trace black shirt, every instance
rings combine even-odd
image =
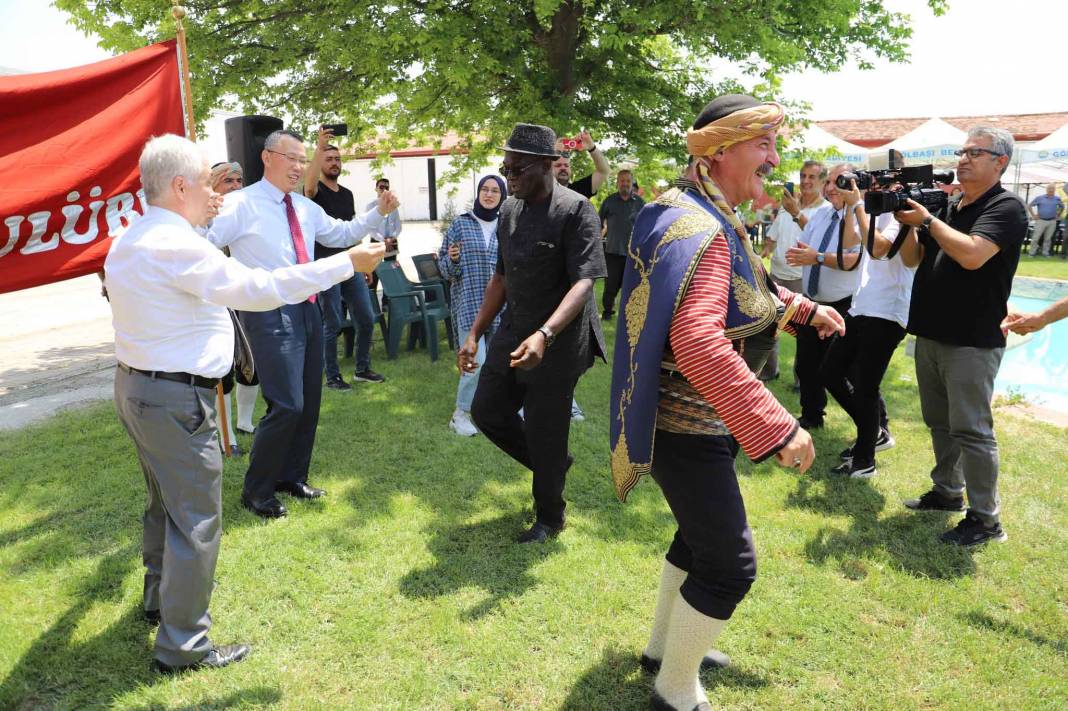
[[[570,183],[567,187],[571,190],[578,193],[588,199],[591,199],[595,193],[592,184],[592,174],[590,175]]]
[[[572,285],[581,279],[596,279],[606,276],[598,216],[591,202],[554,181],[551,198],[535,205],[515,198],[507,198],[501,209],[498,224],[498,260],[496,270],[505,280],[506,306],[501,318],[501,343],[495,337],[494,346],[512,348],[537,331],[554,312]],[[520,379],[529,382],[546,377],[578,376],[592,365],[595,356],[604,358],[605,344],[591,291],[583,312],[556,336],[555,343],[546,349],[542,363],[532,371],[521,372]]]
[[[1006,191],[999,183],[964,208],[956,209],[961,197],[950,199],[946,223],[963,234],[977,235],[996,244],[1000,250],[979,269],[967,270],[942,251],[936,240],[925,231],[920,231],[920,240],[924,247],[924,256],[916,272],[909,311],[908,332],[950,345],[983,348],[1004,348],[1006,341],[1000,330],[1000,324],[1007,314],[1007,303],[1028,224],[1027,212],[1022,200],[1013,193]]]
[[[606,254],[626,256],[635,219],[638,213],[645,204],[644,200],[635,194],[625,201],[618,192],[609,196],[602,202],[599,214],[602,221],[607,224],[607,229],[604,248]]]
[[[312,200],[323,208],[327,215],[334,218],[347,221],[353,220],[355,214],[354,196],[352,192],[340,184],[336,192],[329,188],[320,180],[318,184],[318,190]],[[314,259],[321,259],[345,251],[347,247],[337,248],[326,247],[316,242],[314,249]]]

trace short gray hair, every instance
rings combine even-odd
[[[970,129],[967,134],[968,138],[980,138],[985,137],[991,139],[993,150],[1008,157],[1010,163],[1013,154],[1014,144],[1014,139],[1012,134],[1008,131],[1002,128],[987,126],[977,126]],[[1008,161],[1005,167],[1001,172],[1003,175],[1008,166]]]
[[[269,134],[265,140],[264,150],[276,150],[283,137],[287,136],[295,139],[303,145],[303,139],[299,134],[287,129],[280,129]]]
[[[207,166],[205,155],[197,145],[183,137],[172,134],[166,134],[161,136],[151,138],[144,146],[139,163],[142,183],[147,201],[151,203],[165,196],[175,177],[181,176],[191,181],[196,181]]]

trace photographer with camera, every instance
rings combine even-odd
[[[853,209],[862,242],[869,233],[870,220],[876,219],[872,255],[862,250],[859,283],[846,319],[846,334],[832,341],[820,371],[826,388],[856,425],[856,441],[841,453],[842,462],[832,473],[867,479],[876,475],[875,452],[894,447],[894,442],[887,425],[885,404],[880,396],[880,385],[895,350],[905,335],[914,273],[919,260],[916,254],[887,256],[901,227],[889,212],[870,217],[861,202],[862,194],[850,173],[839,177],[839,184],[847,177],[850,190],[841,190],[847,210]],[[846,242],[853,242],[854,221],[846,221],[844,229]],[[879,184],[871,184],[871,190],[880,190]]]
[[[859,273],[855,268],[859,259],[860,243],[854,215],[857,205],[846,206],[845,193],[835,184],[838,176],[850,169],[848,165],[839,165],[831,170],[823,189],[824,197],[830,202],[817,209],[805,223],[800,240],[786,252],[787,264],[802,267],[802,283],[805,296],[820,304],[833,308],[844,318],[850,307],[859,279]],[[800,384],[801,415],[799,421],[802,428],[809,430],[823,427],[827,396],[819,370],[830,344],[829,340],[821,339],[815,328],[799,326],[796,341],[796,369]],[[849,233],[844,233],[843,222],[855,223]]]
[[[1000,326],[1007,314],[1007,302],[1028,226],[1027,211],[1021,199],[1001,186],[1000,180],[1011,159],[1014,141],[1010,132],[989,126],[970,129],[965,145],[956,153],[960,157],[957,173],[964,192],[958,199],[949,199],[944,221],[912,199],[894,215],[899,223],[918,229],[918,234],[906,239],[900,253],[907,259],[912,255],[920,259],[914,282],[907,331],[917,336],[915,361],[923,418],[931,432],[936,464],[931,472],[932,489],[918,498],[904,503],[913,510],[963,511],[965,490],[968,498],[967,514],[956,527],[940,536],[943,542],[966,546],[1007,539],[1000,523],[997,484],[999,462],[991,405],[994,381],[1007,343]]]

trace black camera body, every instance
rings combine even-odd
[[[904,167],[902,154],[890,149],[887,169],[841,174],[836,180],[836,186],[843,190],[851,190],[851,181],[855,181],[858,189],[870,191],[865,194],[864,209],[871,216],[905,209],[907,201],[911,199],[934,213],[947,206],[948,194],[934,185],[953,183],[955,175],[953,171],[935,171],[932,164]],[[871,191],[874,185],[884,189]]]

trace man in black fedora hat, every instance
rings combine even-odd
[[[476,424],[495,445],[532,471],[536,519],[532,527],[521,535],[518,542],[542,542],[557,534],[564,526],[564,487],[566,473],[572,462],[568,447],[572,396],[579,377],[592,365],[595,357],[604,358],[605,346],[593,299],[593,281],[606,275],[598,215],[589,200],[556,182],[550,168],[557,155],[555,134],[549,127],[517,123],[504,149],[505,159],[500,171],[507,180],[509,197],[501,208],[497,229],[499,250],[496,270],[487,287],[481,308],[457,358],[459,368],[467,373],[474,369],[478,340],[504,306],[500,326],[489,345],[471,410]]]

